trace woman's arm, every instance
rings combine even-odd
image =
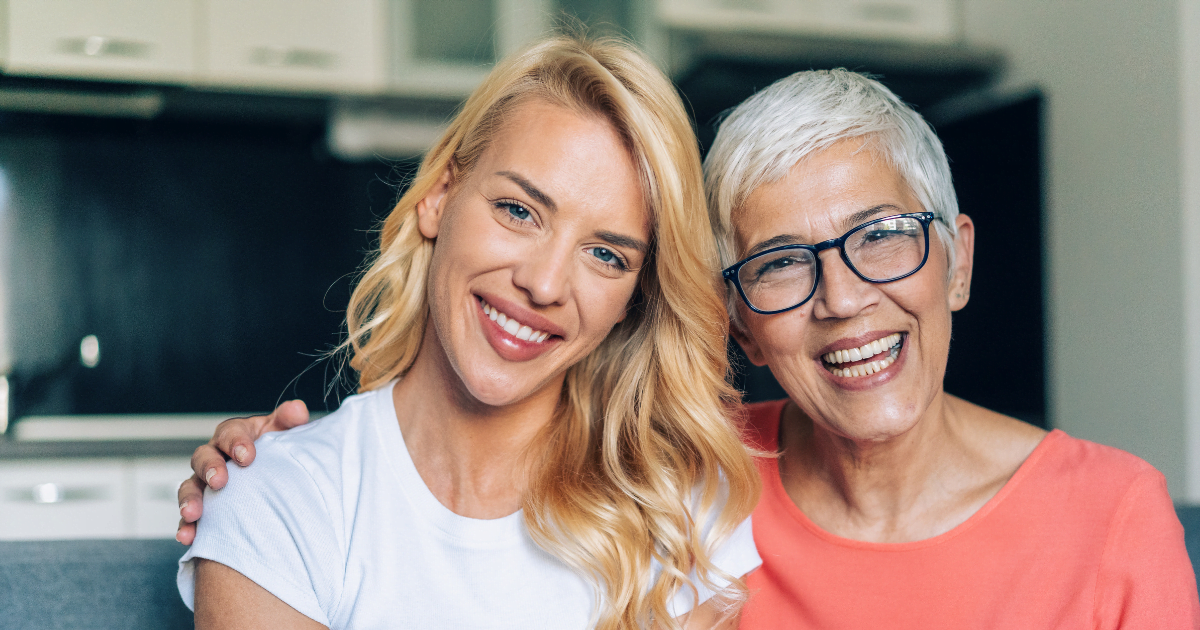
[[[685,630],[736,630],[740,619],[740,604],[736,604],[731,607],[727,602],[718,601],[719,597],[713,597],[686,615]]]
[[[251,580],[223,564],[197,558],[195,598],[195,627],[200,630],[235,628],[276,629],[298,629],[319,630],[327,627],[300,613]]]

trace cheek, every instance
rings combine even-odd
[[[576,300],[578,304],[582,336],[597,344],[622,320],[636,287],[637,279],[596,279],[595,274],[586,269],[579,275],[583,278],[580,289],[576,291]]]
[[[765,316],[759,315],[743,319],[763,358],[776,374],[793,374],[797,372],[796,368],[806,363],[809,358],[806,343],[806,336],[810,306],[806,304],[798,309],[781,314]]]

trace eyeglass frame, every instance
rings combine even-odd
[[[821,280],[823,267],[819,253],[828,249],[837,248],[844,263],[857,276],[864,281],[875,284],[882,284],[897,281],[910,276],[921,270],[928,260],[929,250],[929,226],[937,218],[934,212],[921,212],[892,215],[870,220],[854,227],[839,237],[814,244],[797,244],[785,245],[768,249],[745,258],[723,270],[722,275],[725,280],[734,284],[743,302],[755,313],[767,315],[782,313],[798,308],[810,301],[815,294]],[[925,241],[924,254],[921,262],[913,270],[901,275],[886,279],[872,279],[862,274],[849,259],[843,246],[848,237],[872,224],[899,218],[912,218],[918,220],[922,225]],[[815,260],[816,272],[812,288],[807,296],[797,304],[786,308],[772,311],[760,310],[751,303],[743,288],[738,274],[743,266],[754,259],[777,252],[795,249],[812,251]]]

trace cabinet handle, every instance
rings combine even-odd
[[[134,40],[93,35],[86,37],[60,39],[58,43],[58,50],[64,53],[97,58],[108,57],[142,58],[149,57],[152,46],[148,43]]]
[[[26,489],[10,489],[7,493],[8,500],[14,502],[44,504],[50,504],[79,501],[100,500],[108,498],[110,493],[105,487],[68,487],[55,483],[41,483]]]
[[[321,69],[333,66],[336,60],[336,55],[327,51],[312,49],[277,46],[260,46],[252,49],[250,55],[250,62],[255,65],[274,67],[301,67]]]

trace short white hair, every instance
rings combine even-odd
[[[759,186],[781,180],[799,162],[843,139],[862,138],[899,173],[923,207],[936,216],[935,232],[946,246],[952,269],[954,257],[953,241],[958,205],[946,154],[940,141],[926,121],[885,86],[866,75],[842,69],[797,72],[772,84],[734,108],[722,122],[704,164],[706,195],[724,267],[738,262],[731,216]],[[730,301],[730,314],[735,316],[734,302]]]

